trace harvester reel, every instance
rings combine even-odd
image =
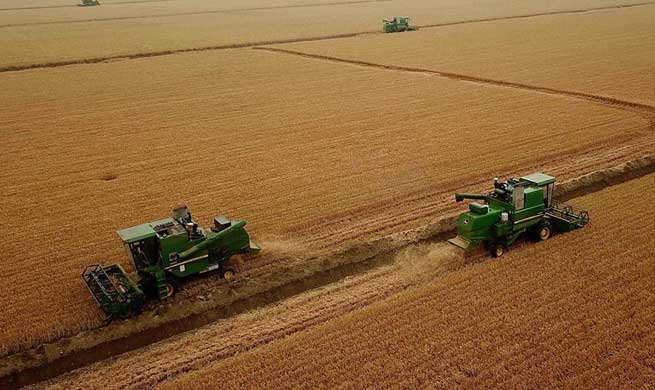
[[[581,211],[579,219],[579,225],[582,227],[589,223],[590,219],[589,213],[586,211]]]
[[[563,212],[566,216],[570,216],[574,215],[573,211],[573,207],[569,205],[568,205],[564,208]]]

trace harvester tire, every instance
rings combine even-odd
[[[538,231],[538,237],[540,241],[544,241],[550,238],[552,231],[551,225],[548,223],[543,223],[545,224],[541,225]]]
[[[166,294],[165,298],[169,298],[173,296],[175,293],[176,289],[174,285],[175,284],[167,283],[165,286],[166,290]]]
[[[497,243],[492,246],[492,253],[491,253],[494,258],[497,258],[502,257],[506,250],[504,245]]]
[[[229,268],[223,271],[223,277],[226,281],[231,282],[236,278],[236,273],[233,269]]]

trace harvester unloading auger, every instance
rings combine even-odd
[[[163,300],[173,295],[179,280],[198,274],[216,270],[226,280],[232,279],[238,270],[238,265],[229,262],[233,256],[241,254],[257,254],[261,249],[251,241],[245,227],[246,221],[232,221],[220,216],[214,219],[214,227],[207,229],[199,228],[193,219],[186,206],[179,206],[174,209],[172,218],[167,218],[117,231],[126,249],[128,258],[132,261],[139,277],[138,283],[134,283],[119,264],[103,267],[99,265],[91,265],[84,270],[82,277],[97,304],[106,314],[109,319],[116,317],[125,318],[140,313],[148,296]]]
[[[532,234],[536,240],[547,240],[553,232],[565,232],[584,227],[589,221],[589,214],[583,210],[577,211],[571,206],[559,203],[554,198],[555,178],[541,173],[535,173],[518,179],[511,178],[506,182],[494,181],[494,191],[487,194],[479,194],[457,193],[455,196],[457,203],[465,199],[480,200],[485,204],[473,202],[469,204],[469,211],[461,214],[458,219],[457,228],[457,237],[449,240],[450,243],[466,250],[470,250],[481,244],[485,244],[495,258],[502,256],[508,247],[514,244],[518,238],[524,234]]]

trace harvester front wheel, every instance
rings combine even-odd
[[[168,282],[165,286],[166,292],[165,298],[169,298],[173,296],[175,292],[175,287],[173,284],[169,283]]]
[[[502,257],[505,252],[505,246],[499,243],[492,245],[492,256],[496,258]]]
[[[223,277],[226,281],[230,282],[234,280],[236,278],[236,274],[234,270],[229,268],[223,271]]]
[[[541,241],[544,241],[550,238],[551,234],[551,228],[550,224],[546,223],[540,227],[538,232],[538,236]]]

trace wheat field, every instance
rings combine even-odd
[[[217,3],[188,0],[120,4],[110,1],[105,6],[15,10],[10,8],[25,7],[25,3],[11,0],[3,2],[0,12],[0,70],[64,62],[81,62],[119,56],[137,56],[174,51],[291,40],[380,31],[382,19],[391,15],[406,14],[412,16],[415,23],[421,25],[452,23],[470,20],[501,18],[535,14],[619,6],[642,3],[636,0],[559,0],[546,3],[534,2],[492,0],[481,6],[474,1],[441,0],[437,8],[432,0],[384,1],[309,0],[305,1],[280,0],[273,2],[265,2],[261,0],[235,1]],[[61,0],[49,2],[37,2],[35,6],[48,4],[63,5]],[[64,4],[75,4],[78,0],[70,0]]]
[[[492,175],[546,167],[572,176],[586,170],[614,164],[615,159],[639,156],[654,147],[650,121],[628,112],[581,100],[545,98],[541,95],[503,89],[479,87],[436,78],[313,62],[291,56],[252,50],[238,50],[226,52],[198,53],[122,62],[3,74],[0,102],[4,110],[1,125],[7,131],[0,160],[5,168],[0,175],[4,210],[22,223],[8,226],[2,239],[6,259],[25,259],[33,270],[28,274],[12,267],[0,289],[6,303],[0,310],[0,350],[5,353],[100,325],[101,318],[78,275],[86,264],[123,261],[123,252],[114,230],[167,216],[169,207],[184,200],[204,225],[219,213],[249,220],[249,229],[259,241],[273,236],[306,244],[310,251],[329,253],[355,242],[433,220],[440,211],[452,209],[451,194],[462,182],[483,183]],[[511,157],[498,152],[507,140],[527,133],[532,135],[516,145]],[[475,152],[481,162],[475,171],[466,163]],[[473,142],[483,134],[487,148],[480,153]],[[555,152],[544,140],[560,145]],[[540,116],[530,115],[539,108]]]
[[[655,88],[644,88],[655,83],[655,68],[653,62],[655,43],[655,4],[623,9],[498,21],[491,23],[474,23],[423,29],[410,34],[376,35],[317,42],[309,42],[281,45],[277,47],[313,54],[390,65],[433,70],[503,81],[606,96],[653,105],[655,101]]]
[[[38,386],[50,389],[78,388],[80,383],[103,388],[212,388],[219,377],[222,388],[378,388],[529,387],[638,388],[652,384],[654,315],[655,300],[649,286],[655,274],[652,240],[644,239],[651,231],[647,230],[636,236],[631,226],[648,224],[654,213],[633,200],[637,195],[646,203],[652,202],[655,175],[651,175],[570,201],[574,205],[588,208],[593,222],[582,230],[555,236],[545,243],[523,243],[498,260],[469,261],[455,248],[443,243],[425,244],[398,253],[394,264],[305,293],[273,305],[203,327],[195,331],[104,362],[97,363]]]
[[[539,387],[604,388],[649,388],[655,381],[654,363],[655,343],[655,297],[650,286],[655,275],[655,244],[649,239],[652,229],[635,230],[634,226],[650,226],[654,212],[647,205],[654,201],[655,175],[643,178],[574,200],[575,204],[589,208],[593,222],[583,230],[554,237],[547,242],[522,246],[500,260],[488,261],[459,269],[372,305],[330,318],[324,323],[225,359],[217,357],[214,365],[196,370],[160,387],[165,389],[212,388],[220,377],[221,388],[440,388],[514,388]]]
[[[0,211],[4,216],[0,324],[0,370],[4,373],[19,351],[36,361],[46,342],[76,343],[75,335],[115,337],[115,324],[103,329],[103,317],[79,276],[86,265],[119,263],[133,272],[115,230],[166,217],[173,205],[184,202],[204,227],[219,215],[248,220],[247,230],[265,251],[244,266],[235,287],[214,279],[191,280],[168,307],[182,307],[197,296],[229,292],[238,298],[285,281],[279,274],[308,275],[354,259],[344,255],[428,225],[465,207],[452,201],[454,191],[486,191],[491,179],[545,171],[562,181],[655,154],[655,3],[636,0],[513,1],[404,0],[101,0],[101,7],[76,7],[77,0],[3,0],[0,5]],[[574,200],[593,214],[588,228],[535,245],[520,245],[500,261],[471,262],[445,243],[423,243],[400,251],[391,263],[282,301],[72,372],[36,387],[71,388],[213,388],[219,379],[225,388],[261,387],[332,388],[648,387],[655,383],[653,295],[649,292],[654,277],[651,199],[655,176],[651,175]],[[381,18],[406,14],[421,30],[409,33],[381,34]],[[151,325],[152,312],[121,324]]]

